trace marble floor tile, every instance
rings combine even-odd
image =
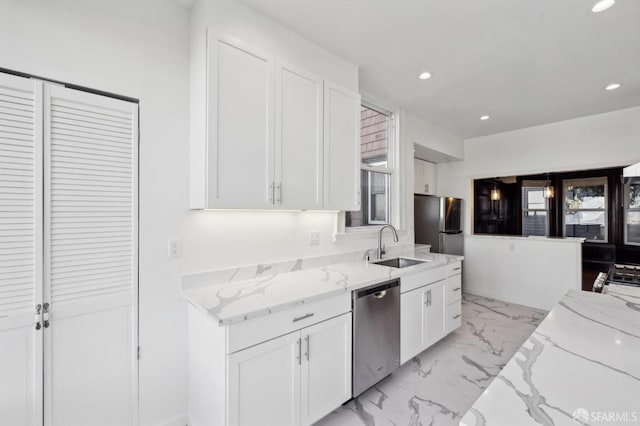
[[[440,426],[457,425],[461,418],[547,314],[544,311],[468,294],[464,294],[462,304],[462,326],[436,344],[408,362],[391,375],[356,399],[350,401],[321,420],[315,425],[330,426],[380,426],[393,425],[424,426],[431,425]]]

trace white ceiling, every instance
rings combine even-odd
[[[360,88],[410,111],[431,123],[466,138],[490,134],[640,105],[640,0],[618,0],[613,8],[597,14],[590,12],[595,0],[393,0],[239,0],[331,51],[360,66]],[[602,89],[611,82],[622,82],[623,88],[609,92]],[[430,71],[434,77],[425,81],[418,80],[417,75],[424,70]],[[483,113],[492,116],[487,122],[478,120]]]

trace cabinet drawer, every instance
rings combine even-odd
[[[227,353],[232,353],[248,347],[314,324],[339,315],[351,311],[351,292],[346,293],[326,298],[313,302],[297,306],[260,317],[227,326]]]
[[[407,275],[401,277],[401,294],[429,284],[446,279],[446,266],[440,267]]]
[[[446,290],[445,303],[448,304],[461,300],[462,286],[462,282],[461,275],[456,275],[447,278],[446,286]]]
[[[461,304],[459,301],[450,304],[446,306],[445,311],[445,328],[447,334],[451,332],[457,328],[461,326],[461,321],[462,317],[461,314]]]
[[[446,269],[447,267],[447,276],[449,276],[458,275],[462,273],[462,268],[461,261],[451,263],[447,264]]]

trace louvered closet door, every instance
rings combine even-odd
[[[45,376],[45,425],[66,426],[132,425],[136,423],[135,401],[137,397],[137,156],[137,105],[127,102],[52,85],[44,85],[44,154],[45,230],[44,297],[50,304],[51,322],[44,335]]]
[[[36,330],[35,307],[42,300],[42,167],[41,131],[42,111],[41,105],[42,83],[0,73],[0,425],[42,425],[42,329]]]

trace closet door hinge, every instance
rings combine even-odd
[[[141,350],[139,345],[137,348],[137,360],[140,360],[141,356]]]

